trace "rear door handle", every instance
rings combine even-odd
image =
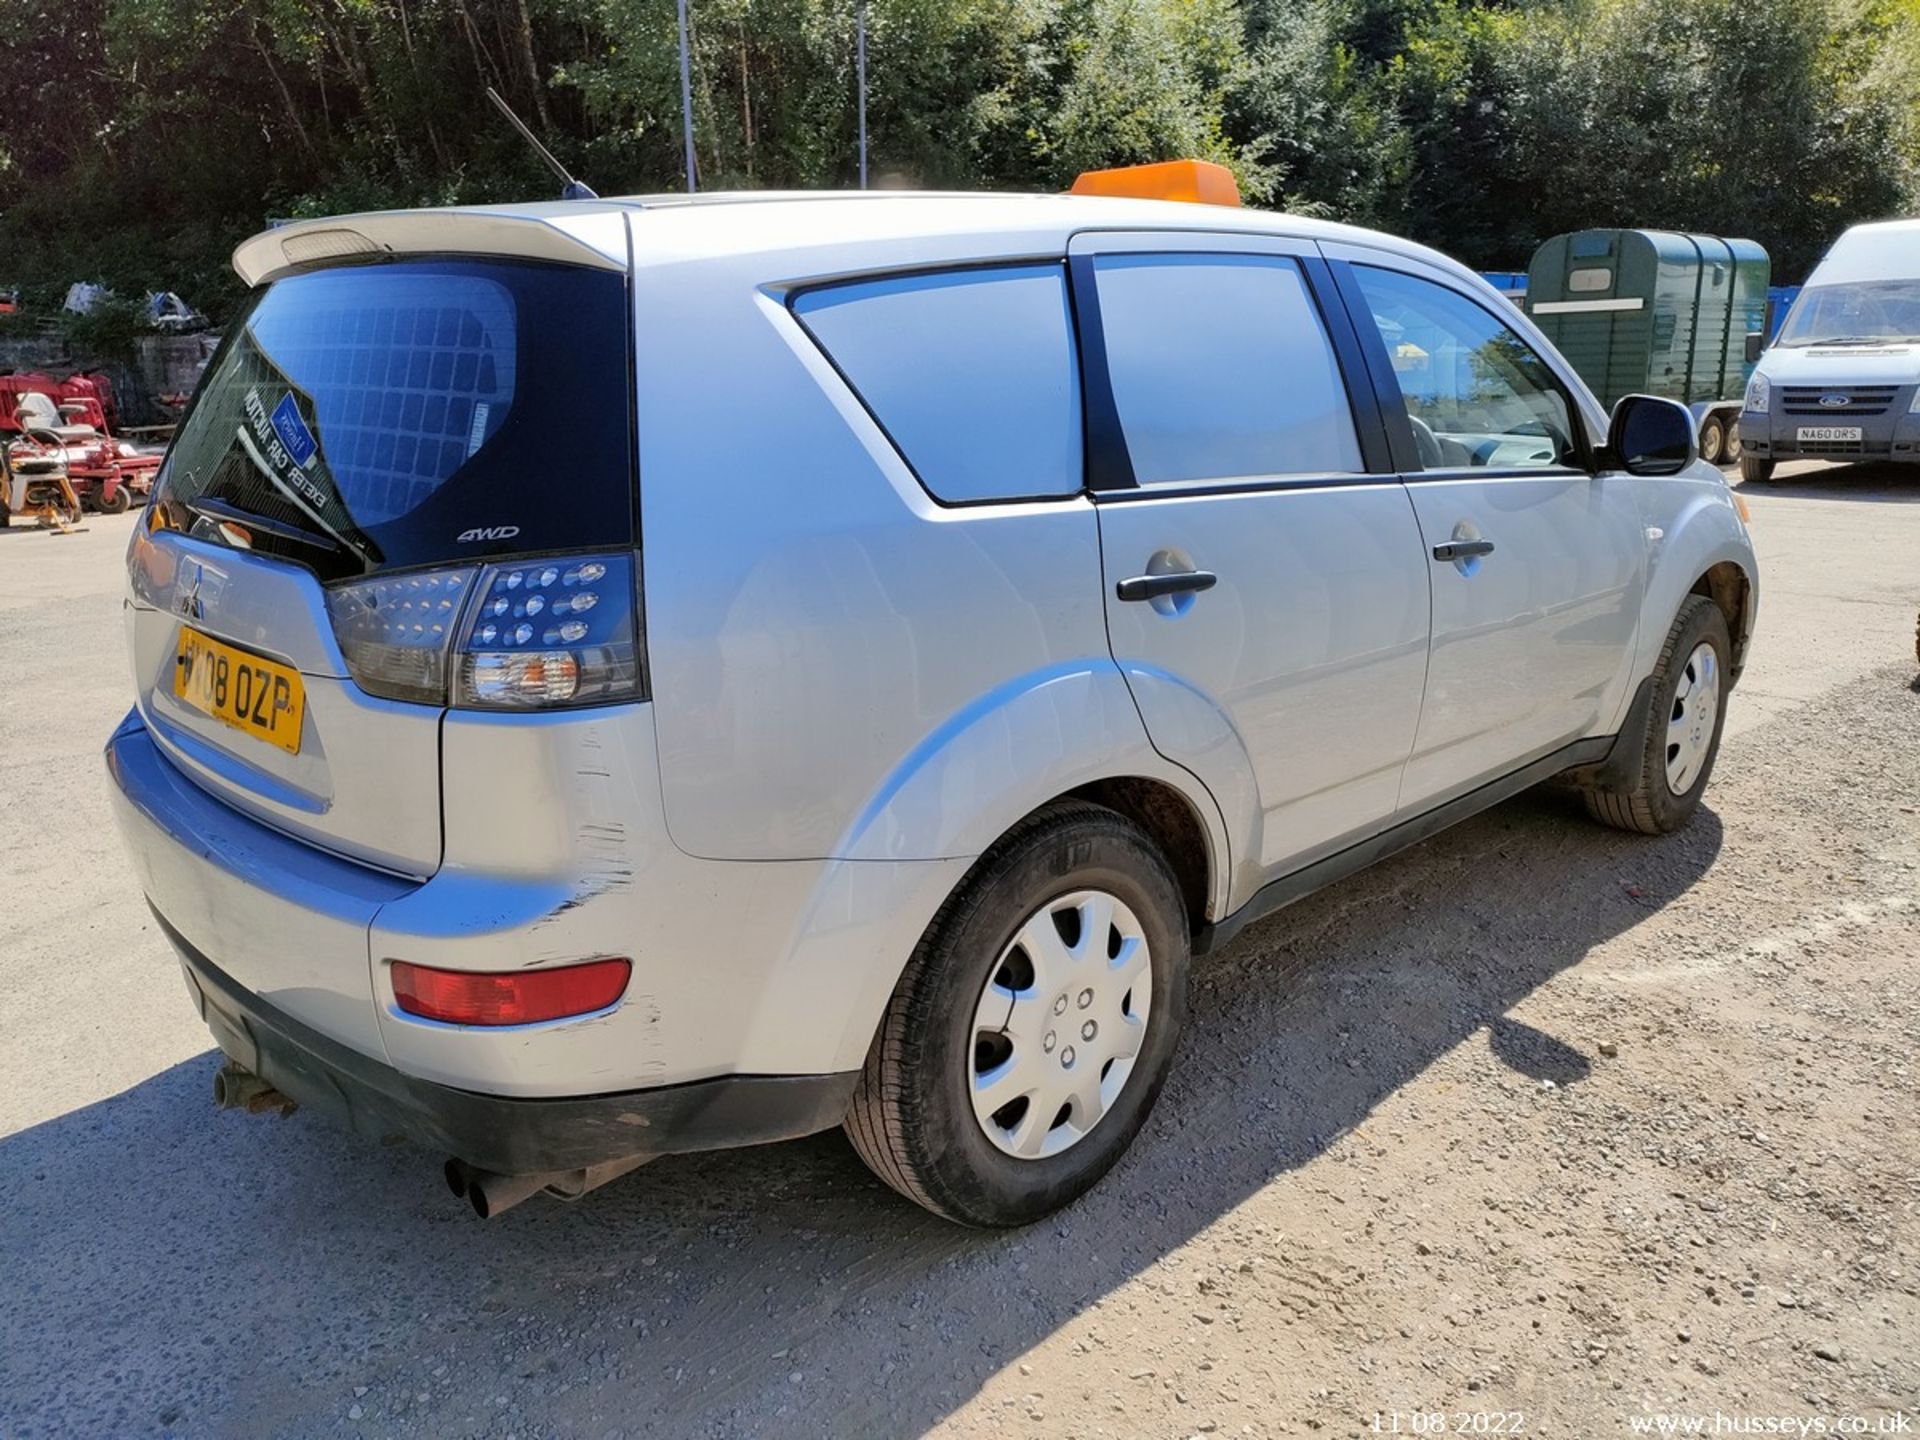
[[[1493,553],[1495,549],[1494,541],[1483,539],[1449,541],[1432,546],[1433,559],[1441,562],[1452,562]]]
[[[1202,591],[1215,587],[1218,577],[1214,573],[1196,570],[1139,576],[1120,580],[1115,587],[1116,597],[1122,601],[1145,601],[1177,593]]]

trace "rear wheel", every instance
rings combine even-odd
[[[1596,787],[1584,793],[1590,815],[1615,828],[1647,834],[1666,834],[1685,824],[1697,808],[1716,759],[1724,722],[1730,639],[1725,617],[1710,598],[1689,594],[1676,617],[1655,668],[1646,740],[1631,777],[1616,785]]]
[[[1722,463],[1729,465],[1738,465],[1743,457],[1744,447],[1739,435],[1738,421],[1736,417],[1730,417],[1725,421]]]
[[[1071,1202],[1098,1181],[1129,1146],[1157,1099],[1184,1023],[1189,936],[1177,884],[1156,845],[1132,822],[1102,807],[1070,801],[1023,822],[980,861],[934,920],[906,968],[875,1039],[844,1126],[858,1153],[882,1180],[938,1215],[977,1227],[1030,1223]]]
[[[1701,457],[1709,463],[1717,465],[1723,462],[1728,429],[1720,415],[1709,415],[1700,427],[1699,446]]]
[[[1774,471],[1775,461],[1742,452],[1739,460],[1741,479],[1748,483],[1765,483],[1771,479]]]

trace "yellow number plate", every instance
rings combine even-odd
[[[304,690],[300,675],[292,668],[250,654],[183,626],[179,637],[173,687],[175,695],[187,704],[233,727],[295,755],[299,751],[304,712]]]

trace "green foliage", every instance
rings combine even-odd
[[[115,296],[99,300],[86,314],[64,314],[59,318],[67,336],[70,353],[94,363],[117,360],[134,360],[137,338],[152,331],[142,305]]]
[[[1489,268],[1518,268],[1544,236],[1590,225],[1653,225],[1751,236],[1770,247],[1783,278],[1796,278],[1846,223],[1915,208],[1920,198],[1920,0],[869,0],[870,128],[874,183],[938,187],[1063,188],[1081,169],[1194,154],[1232,166],[1249,201],[1399,230]],[[174,288],[218,317],[239,298],[226,258],[233,244],[275,217],[552,195],[555,182],[482,100],[496,86],[572,168],[610,195],[684,186],[675,5],[656,0],[0,0],[0,284],[21,284],[43,310],[76,278],[94,279],[129,297]],[[845,186],[855,179],[854,0],[690,0],[698,168],[703,187]]]

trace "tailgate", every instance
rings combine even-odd
[[[192,539],[175,531],[143,534],[135,543],[128,623],[139,708],[159,748],[198,784],[253,817],[336,853],[412,876],[428,876],[438,867],[441,850],[439,742],[440,706],[391,701],[367,694],[348,678],[316,578],[300,566]],[[193,686],[175,683],[183,671],[182,634],[189,629],[264,664],[236,668],[228,683],[230,694],[257,676],[273,675],[301,692],[302,712],[291,750],[256,726],[245,728],[208,712]]]

